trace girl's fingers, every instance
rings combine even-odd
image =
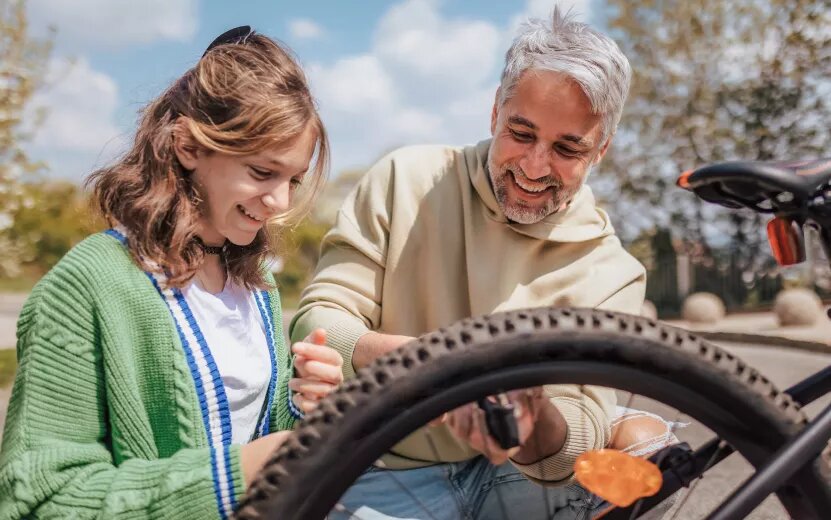
[[[294,378],[289,381],[289,386],[293,391],[298,392],[310,397],[321,398],[327,395],[337,387],[333,384],[319,381],[299,378]]]
[[[292,347],[292,351],[295,355],[329,364],[340,368],[343,364],[343,357],[333,348],[306,342],[297,342]]]
[[[298,374],[307,379],[315,379],[337,385],[343,381],[343,375],[340,367],[313,360],[306,360],[303,372]]]
[[[325,345],[326,339],[326,334],[324,329],[319,328],[314,330],[307,336],[301,342],[314,344],[319,345]]]
[[[292,399],[296,407],[304,413],[309,413],[315,410],[318,406],[318,402],[314,400],[304,398],[301,394],[295,394]]]

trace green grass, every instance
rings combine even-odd
[[[0,350],[0,388],[4,388],[11,385],[14,378],[17,365],[16,354],[16,348],[4,348]]]

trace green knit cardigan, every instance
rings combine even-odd
[[[221,450],[228,465],[223,473],[234,503],[246,491],[240,467],[240,445],[210,448],[196,386],[171,313],[149,277],[135,265],[124,246],[112,236],[102,233],[91,236],[74,248],[35,286],[20,315],[17,333],[18,369],[12,392],[0,455],[0,519],[31,517],[58,518],[150,518],[199,519],[228,517],[228,506],[223,507],[217,493],[216,453]],[[279,296],[276,290],[269,291],[278,379],[270,415],[269,431],[291,429],[295,420],[288,403],[287,383],[291,372],[291,358],[284,344]]]

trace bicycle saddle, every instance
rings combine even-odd
[[[784,161],[752,162],[742,161],[718,163],[682,173],[677,182],[678,185],[693,192],[704,200],[732,208],[747,207],[760,212],[769,213],[792,213],[819,206],[831,205],[831,158],[803,161]]]

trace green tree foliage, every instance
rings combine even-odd
[[[322,239],[334,222],[338,210],[346,197],[366,171],[362,169],[351,169],[343,171],[328,182],[315,202],[309,217],[290,230],[284,233],[278,253],[281,261],[280,270],[275,275],[285,306],[290,308],[296,306],[303,288],[310,282],[319,258]]]
[[[20,195],[12,213],[13,224],[8,231],[9,238],[20,247],[21,254],[19,260],[25,271],[31,276],[40,276],[50,269],[68,250],[88,235],[104,228],[104,222],[98,218],[89,205],[86,194],[74,183],[63,181],[44,181],[24,184],[20,188]]]
[[[608,0],[613,13],[608,23],[633,67],[633,84],[615,144],[598,174],[620,195],[606,198],[615,202],[616,222],[629,231],[656,223],[672,230],[674,235],[701,242],[715,237],[731,247],[739,273],[747,269],[763,249],[762,224],[756,214],[721,211],[674,187],[675,178],[684,170],[717,161],[811,158],[827,155],[831,109],[831,39],[831,2],[825,0],[686,0]],[[716,226],[705,231],[702,222],[715,222]]]
[[[0,0],[0,276],[13,276],[20,273],[20,259],[24,254],[23,245],[15,241],[10,230],[13,223],[13,215],[21,198],[21,181],[37,172],[43,165],[30,159],[22,147],[28,137],[26,123],[31,122],[31,116],[26,121],[28,103],[42,81],[50,48],[50,41],[34,41],[29,35],[24,2],[20,0]]]

